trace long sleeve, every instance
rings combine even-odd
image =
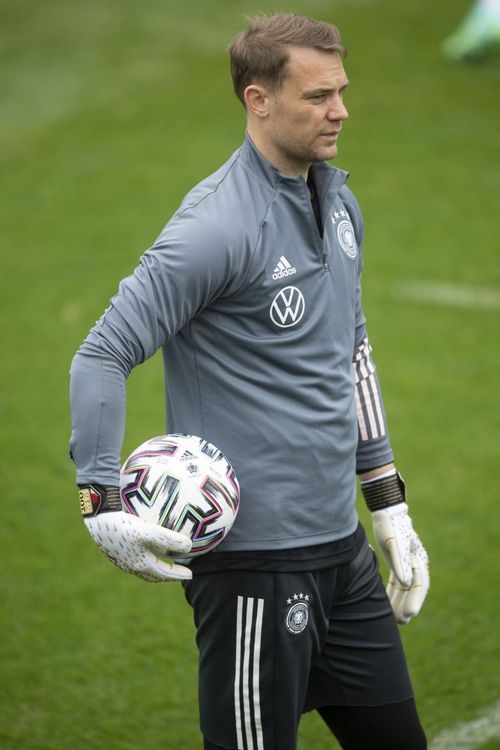
[[[120,456],[125,426],[126,396],[126,380],[129,369],[112,352],[95,328],[74,357],[71,367],[70,394],[72,421],[72,432],[70,442],[70,452],[77,469],[77,483],[99,482],[106,485],[117,485],[119,481]]]
[[[126,414],[126,381],[132,369],[152,356],[171,339],[214,299],[231,290],[231,283],[239,284],[241,280],[235,269],[232,254],[237,245],[227,240],[228,230],[224,222],[217,223],[199,219],[189,207],[178,213],[167,225],[152,248],[144,254],[133,274],[122,281],[108,308],[86,338],[72,361],[70,389],[72,428],[70,451],[77,470],[77,482],[84,483],[91,481],[112,484],[118,483],[121,451],[124,434]],[[240,263],[240,274],[244,275],[247,268]]]

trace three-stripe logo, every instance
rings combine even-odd
[[[379,387],[377,382],[375,365],[371,357],[372,348],[366,337],[357,350],[352,364],[355,381],[355,402],[357,419],[361,440],[377,439],[386,435],[386,427]]]
[[[238,750],[264,750],[263,732],[262,728],[260,694],[260,662],[263,618],[264,610],[264,599],[249,597],[237,596],[237,607],[234,696],[235,718]]]

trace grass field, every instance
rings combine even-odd
[[[7,750],[195,750],[200,747],[197,725],[196,662],[191,614],[178,585],[154,586],[124,575],[107,562],[90,540],[79,516],[72,464],[68,461],[68,369],[74,352],[124,275],[131,271],[191,185],[217,167],[241,143],[244,113],[231,92],[225,48],[246,14],[292,9],[339,23],[350,51],[346,63],[351,83],[347,102],[351,115],[342,135],[338,164],[351,172],[350,184],[361,201],[366,221],[365,305],[399,465],[407,481],[414,521],[430,553],[433,585],[424,611],[403,633],[424,725],[430,738],[461,721],[472,721],[500,698],[498,606],[500,413],[498,409],[500,288],[499,235],[500,165],[500,53],[479,65],[446,65],[438,47],[469,7],[467,0],[443,0],[432,9],[422,0],[314,0],[288,3],[247,0],[83,0],[42,2],[5,0],[0,4],[0,150],[2,294],[1,300],[0,435],[3,484],[0,662],[0,748]],[[129,385],[129,418],[124,452],[163,429],[161,362],[157,356],[134,372]],[[335,746],[319,719],[305,716],[300,732],[300,750],[326,750]],[[500,738],[480,738],[471,747],[500,748]]]

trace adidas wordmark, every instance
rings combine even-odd
[[[280,279],[292,275],[296,273],[296,268],[291,265],[285,256],[281,256],[276,267],[273,272],[272,279]]]

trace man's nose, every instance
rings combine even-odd
[[[334,121],[341,121],[345,120],[350,116],[341,98],[338,98],[332,105],[329,109],[327,115],[329,120]]]

